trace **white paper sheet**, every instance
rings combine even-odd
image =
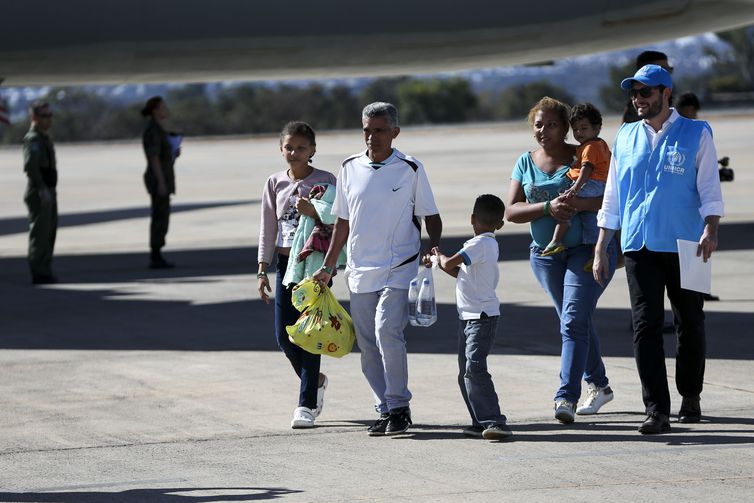
[[[182,135],[174,133],[169,133],[167,137],[168,141],[171,146],[171,152],[175,160],[176,155],[181,146],[182,140]]]
[[[711,291],[711,256],[705,264],[702,256],[697,256],[698,242],[677,239],[680,266],[681,288],[709,294]]]

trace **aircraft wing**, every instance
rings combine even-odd
[[[537,62],[640,45],[708,31],[719,31],[754,23],[754,0],[713,1],[709,0],[582,0],[578,2],[543,0],[532,2],[490,2],[486,0],[384,0],[374,3],[345,0],[212,0],[37,0],[33,2],[3,2],[0,36],[0,78],[10,85],[233,80],[237,79],[304,78],[424,73]]]

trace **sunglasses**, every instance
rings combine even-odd
[[[40,113],[42,114],[37,114],[38,117],[43,118],[49,118],[53,117],[53,113]]]
[[[637,98],[637,95],[643,98],[649,98],[652,94],[655,89],[661,90],[665,88],[662,86],[656,86],[654,87],[645,87],[637,89],[633,88],[628,90],[628,93],[631,99]]]

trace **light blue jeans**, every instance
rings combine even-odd
[[[592,273],[584,270],[585,265],[591,257],[591,245],[582,245],[568,249],[564,252],[544,257],[540,256],[542,249],[532,244],[530,256],[530,263],[535,276],[545,291],[550,295],[560,320],[560,330],[562,342],[560,380],[560,386],[555,395],[554,400],[563,399],[576,404],[581,394],[581,383],[582,375],[586,382],[601,387],[609,385],[600,351],[600,342],[592,318],[603,289],[594,279]],[[609,270],[608,282],[612,279],[617,259],[616,243],[614,239],[608,248]]]
[[[408,388],[408,362],[404,330],[408,322],[408,289],[386,288],[376,292],[360,293],[350,292],[350,300],[351,316],[355,327],[357,343],[361,354],[361,363],[362,371],[372,389],[375,401],[375,410],[380,414],[389,412],[398,408],[407,407],[412,396]]]
[[[592,212],[582,211],[577,214],[582,223],[582,244],[596,244],[598,239],[599,231],[597,224],[597,212]],[[602,197],[604,194],[606,183],[598,180],[588,179],[579,192],[578,196],[583,198]]]

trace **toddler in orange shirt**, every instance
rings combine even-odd
[[[604,193],[611,158],[611,154],[607,143],[599,137],[602,124],[602,118],[598,109],[590,103],[585,103],[573,107],[569,116],[569,120],[575,139],[581,144],[577,150],[575,160],[567,175],[574,183],[562,194],[567,198],[578,196],[586,198],[593,197],[601,197]],[[582,244],[595,245],[599,232],[596,220],[596,212],[579,212],[578,216],[582,222]],[[562,242],[570,224],[566,222],[557,224],[551,241],[542,253],[543,256],[551,255],[562,252],[566,249]]]

